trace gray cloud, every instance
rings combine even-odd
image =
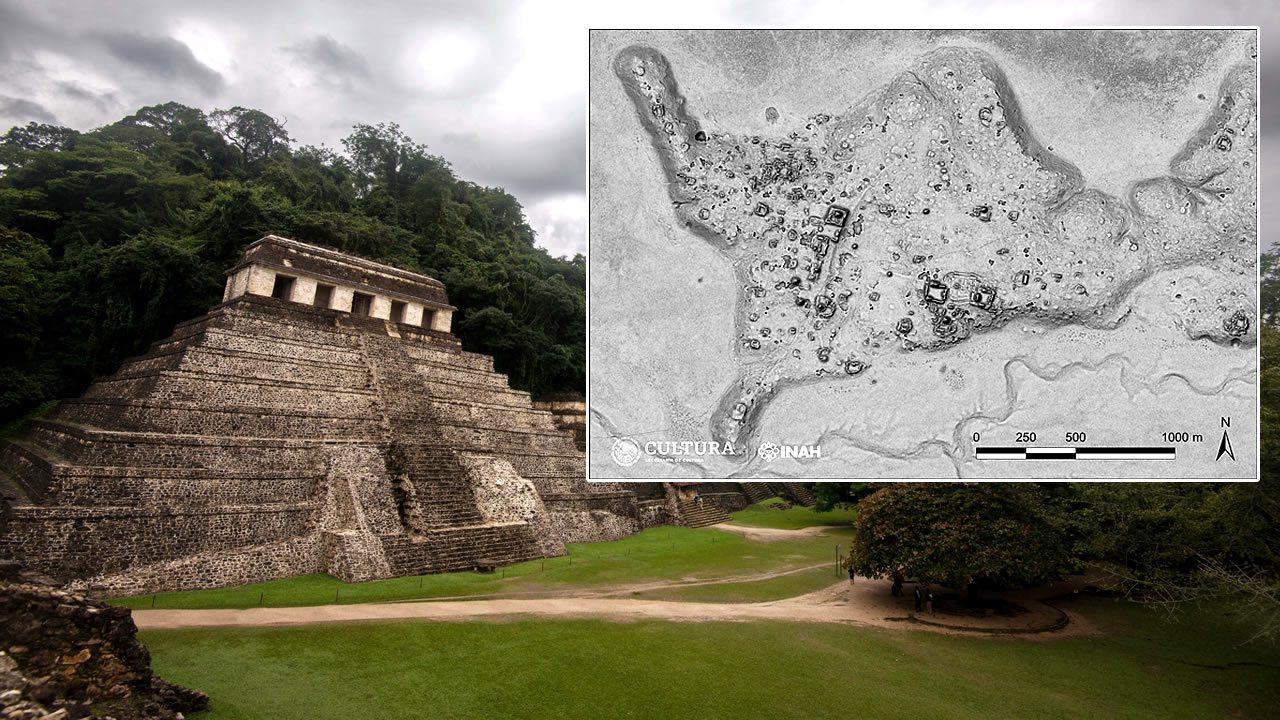
[[[171,37],[118,31],[91,32],[89,37],[101,43],[108,53],[116,59],[154,77],[192,84],[210,96],[223,89],[224,81],[221,75],[197,60],[189,47]]]
[[[22,54],[22,50],[30,45],[47,41],[51,33],[49,28],[35,20],[21,9],[6,2],[0,1],[0,58],[8,59]]]
[[[369,66],[364,57],[350,47],[327,35],[319,35],[283,49],[285,52],[301,62],[314,66],[318,76],[333,84],[343,85],[355,80],[367,80],[370,76]]]
[[[31,121],[53,124],[58,124],[57,117],[39,103],[23,99],[0,95],[0,117],[13,118],[20,124]]]
[[[1275,138],[1280,136],[1280,52],[1274,51],[1261,54],[1259,67],[1261,87],[1259,102],[1259,127],[1262,134]],[[1278,147],[1273,143],[1264,142],[1264,149]]]
[[[453,162],[487,184],[498,185],[519,197],[534,197],[582,192],[585,184],[584,170],[586,158],[585,143],[585,123],[579,115],[552,135],[515,139],[483,136],[476,133],[446,133],[440,137],[440,151]]]
[[[99,93],[84,87],[74,82],[66,81],[58,81],[53,84],[63,95],[75,101],[91,105],[98,111],[103,113],[121,109],[120,103],[117,94],[113,92]]]

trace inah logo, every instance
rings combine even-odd
[[[629,467],[638,462],[642,454],[640,446],[634,441],[628,438],[618,438],[613,444],[611,450],[611,454],[614,461],[618,464],[624,467]]]
[[[779,458],[788,459],[796,458],[809,459],[814,459],[822,457],[820,447],[816,445],[795,445],[785,444],[781,445],[767,441],[759,446],[757,452],[759,457],[767,462],[771,462]]]

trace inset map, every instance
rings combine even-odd
[[[1257,478],[1257,67],[1255,30],[925,31],[593,31],[591,38],[589,473],[593,479],[1131,478],[1252,479]]]

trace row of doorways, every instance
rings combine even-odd
[[[272,297],[292,302],[296,278],[277,273],[273,286]],[[362,317],[371,317],[374,295],[358,292],[353,292],[351,314]],[[331,309],[335,286],[317,282],[316,290],[312,305],[316,307]],[[397,300],[392,300],[389,316],[390,320],[397,323],[404,323],[407,309],[407,303]],[[428,328],[432,327],[433,311],[424,308],[421,325]]]

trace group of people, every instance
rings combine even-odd
[[[916,585],[913,594],[915,609],[917,613],[924,611],[930,614],[934,612],[933,606],[934,604],[934,595],[930,587],[927,584],[922,590],[920,586]]]
[[[922,588],[918,583],[913,590],[915,612],[927,612],[931,614],[934,612],[934,595],[930,586],[926,584]],[[895,597],[902,597],[904,593],[903,586],[905,582],[905,578],[901,572],[894,572],[892,578],[891,594]],[[850,583],[854,581],[855,571],[851,564],[849,570]]]

